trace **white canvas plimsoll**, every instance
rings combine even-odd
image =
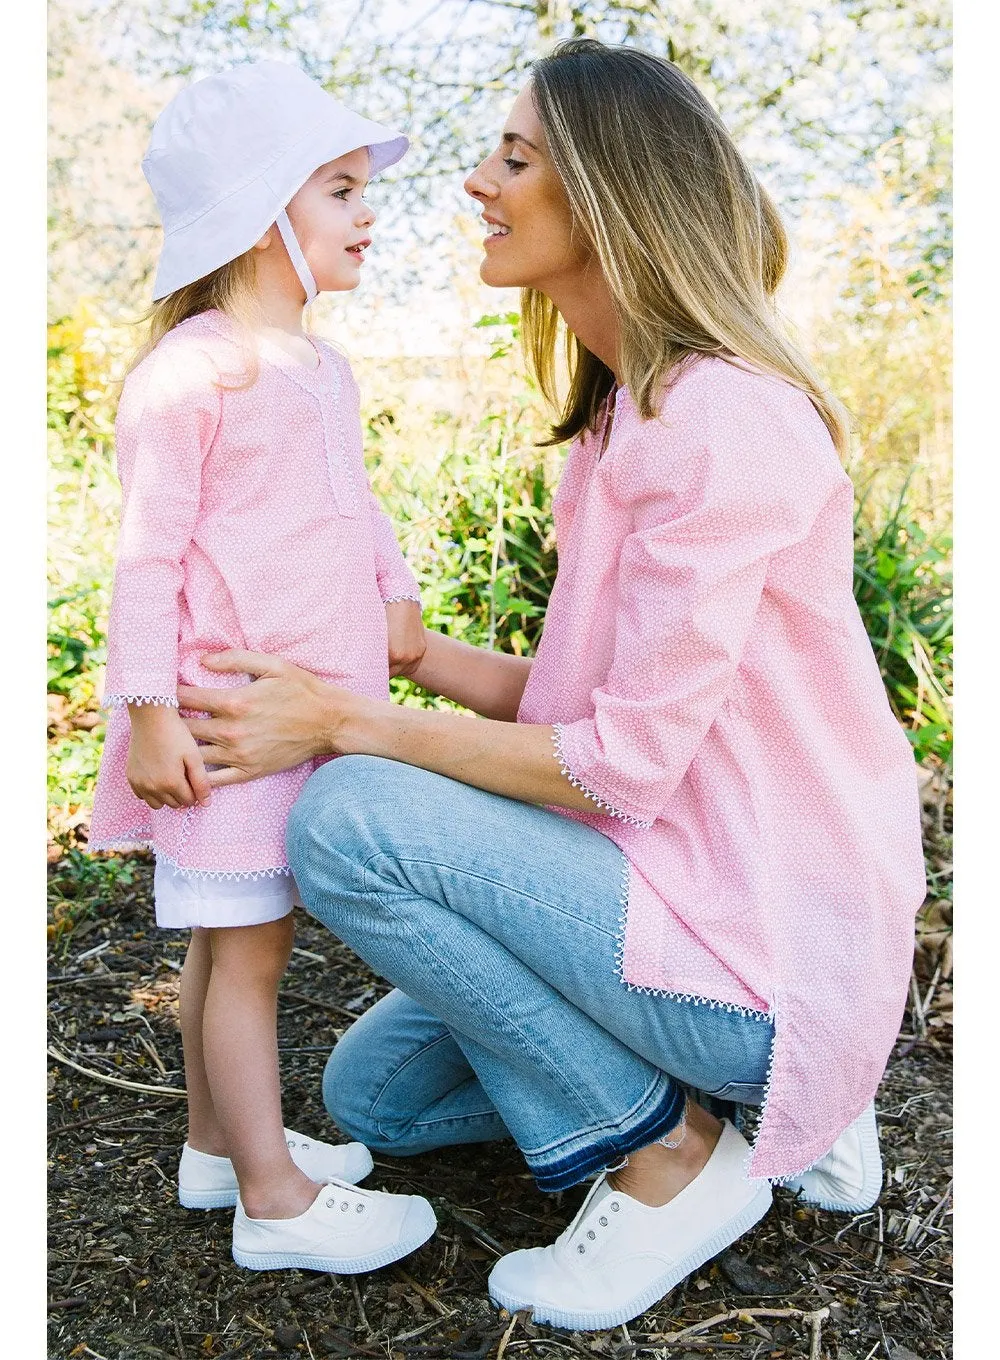
[[[804,1203],[833,1212],[856,1213],[872,1208],[881,1193],[883,1170],[879,1144],[874,1101],[840,1136],[827,1154],[801,1175],[786,1182],[786,1188],[797,1192]]]
[[[249,1218],[238,1200],[234,1219],[232,1255],[238,1265],[255,1270],[297,1268],[344,1274],[354,1274],[376,1269],[403,1258],[431,1238],[437,1226],[434,1212],[428,1201],[421,1197],[362,1190],[341,1181],[333,1181],[322,1188],[312,1205],[296,1218],[271,1220]]]
[[[604,1330],[629,1321],[657,1302],[689,1274],[736,1240],[766,1214],[773,1196],[767,1181],[746,1179],[744,1168],[750,1152],[749,1144],[727,1120],[718,1143],[703,1171],[668,1204],[653,1208],[611,1188],[604,1175],[597,1180],[571,1224],[550,1247],[515,1251],[497,1261],[487,1283],[492,1300],[512,1313],[531,1308],[533,1321],[576,1330]]]
[[[231,1159],[199,1152],[185,1143],[181,1155],[178,1176],[178,1198],[182,1207],[194,1209],[228,1208],[237,1205],[238,1183]],[[339,1145],[333,1145],[285,1128],[286,1142],[293,1162],[312,1179],[320,1182],[335,1179],[355,1184],[364,1179],[373,1169],[373,1161],[370,1152],[363,1144],[355,1142]]]

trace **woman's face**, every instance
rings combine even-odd
[[[571,209],[562,184],[548,153],[529,84],[520,92],[510,112],[498,146],[465,180],[465,190],[482,205],[487,232],[480,272],[483,281],[493,287],[531,287],[549,296],[584,271],[589,255],[573,237]]]

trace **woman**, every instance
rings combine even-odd
[[[836,456],[845,444],[840,410],[778,327],[772,301],[785,266],[786,240],[776,212],[706,100],[672,64],[635,50],[574,40],[537,64],[493,152],[466,181],[489,229],[481,277],[492,286],[521,286],[526,344],[544,392],[552,393],[557,323],[567,326],[572,383],[552,440],[574,439],[554,505],[560,564],[535,660],[489,653],[433,633],[408,673],[428,691],[454,698],[486,719],[381,704],[323,684],[297,668],[248,653],[221,654],[210,665],[263,677],[239,691],[181,690],[181,702],[215,716],[189,723],[222,785],[336,752],[309,782],[291,816],[288,853],[307,908],[397,988],[353,1026],[331,1055],[328,1109],[346,1134],[396,1155],[512,1135],[542,1189],[560,1190],[599,1174],[579,1213],[555,1244],[502,1257],[489,1278],[494,1300],[559,1326],[602,1329],[633,1318],[762,1217],[775,1180],[791,1180],[811,1202],[854,1209],[877,1196],[881,1172],[871,1104],[902,1016],[923,877],[915,773],[907,741],[892,716],[852,594],[852,488]],[[755,1145],[686,1094],[685,1089],[764,1106]]]

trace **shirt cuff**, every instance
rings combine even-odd
[[[593,787],[593,779],[588,783],[579,778],[573,768],[577,763],[572,748],[572,733],[574,725],[555,724],[553,734],[554,756],[558,760],[562,773],[572,786],[582,792],[586,798],[594,802],[596,807],[606,815],[622,822],[645,829],[652,827],[656,818],[648,817],[636,809],[629,811],[605,793],[600,792]]]

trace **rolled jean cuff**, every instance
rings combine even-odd
[[[539,1189],[551,1193],[567,1189],[606,1169],[626,1155],[649,1145],[673,1130],[682,1118],[686,1099],[686,1091],[665,1072],[658,1077],[635,1108],[613,1125],[603,1124],[576,1133],[555,1146],[522,1153]]]

